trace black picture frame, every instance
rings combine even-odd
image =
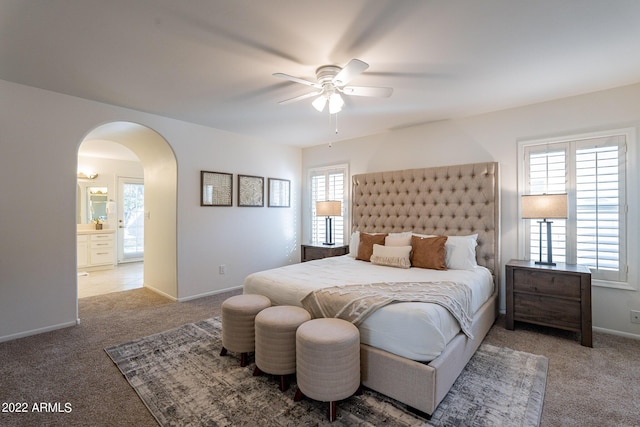
[[[264,177],[238,174],[238,207],[264,207]]]
[[[268,207],[282,207],[286,208],[290,207],[290,180],[277,178],[268,178]]]
[[[221,172],[201,171],[201,180],[200,203],[201,206],[232,206],[233,200],[233,174]]]

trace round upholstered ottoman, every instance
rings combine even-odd
[[[258,375],[262,372],[280,376],[280,390],[284,392],[288,389],[287,375],[295,373],[296,369],[296,330],[302,324],[310,320],[311,316],[304,308],[293,306],[273,306],[261,311],[255,318],[255,358],[256,368],[253,375]]]
[[[271,301],[266,297],[261,295],[247,294],[230,297],[222,303],[222,349],[220,355],[223,356],[229,351],[240,353],[241,357],[241,366],[244,367],[247,363],[247,353],[255,350],[255,328],[254,323],[256,315],[262,310],[271,306]]]
[[[336,417],[336,401],[344,399],[359,391],[360,387],[360,339],[358,329],[352,324],[344,320],[333,318],[322,318],[311,320],[302,324],[296,331],[296,372],[298,389],[294,400],[299,401],[305,396],[318,401],[329,402],[329,420],[334,421]]]

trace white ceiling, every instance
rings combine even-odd
[[[640,0],[465,0],[403,1],[327,0],[319,1],[247,0],[0,0],[0,79],[170,117],[254,137],[267,142],[306,146],[368,135],[415,124],[481,113],[640,82]],[[310,99],[282,106],[277,102],[308,92],[308,87],[272,77],[275,71],[313,80],[317,66],[332,64],[343,66],[354,57],[371,64],[369,69],[352,81],[353,85],[394,87],[391,98],[348,97],[346,108],[339,115],[339,132],[336,136],[327,114],[313,110]]]

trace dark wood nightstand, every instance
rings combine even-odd
[[[506,264],[506,329],[514,330],[514,321],[519,321],[553,327],[581,333],[581,345],[592,347],[591,273],[587,266],[565,264],[559,263],[555,266],[536,265],[534,261],[512,260]]]
[[[303,262],[330,257],[344,255],[349,252],[349,245],[324,245],[320,243],[318,244],[305,244],[301,245],[301,258],[302,262]]]

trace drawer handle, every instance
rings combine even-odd
[[[98,255],[106,255],[110,253],[108,252],[104,252],[106,253],[95,253]]]

